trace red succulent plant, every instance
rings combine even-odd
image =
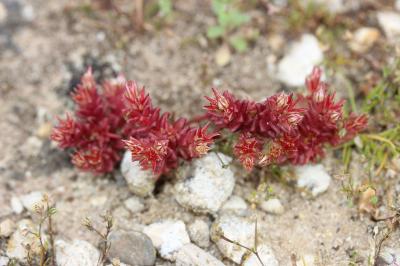
[[[133,160],[139,161],[141,166],[145,169],[152,169],[154,173],[159,174],[165,173],[172,169],[177,167],[180,159],[189,160],[203,156],[207,153],[214,138],[219,134],[213,133],[207,133],[208,125],[201,127],[191,127],[185,118],[180,118],[176,120],[172,119],[169,113],[165,113],[161,114],[159,108],[154,108],[149,95],[145,93],[144,88],[138,89],[136,83],[128,83],[126,90],[127,107],[124,112],[127,120],[127,125],[131,132],[131,136],[128,140],[124,141],[127,149],[131,151]]]
[[[135,82],[127,82],[121,77],[113,81],[106,81],[100,87],[94,80],[91,69],[85,73],[72,96],[76,106],[74,116],[67,114],[65,119],[59,119],[59,124],[54,127],[51,137],[62,148],[69,148],[73,150],[72,161],[78,168],[98,173],[110,172],[120,160],[120,154],[125,147],[131,152],[133,160],[138,161],[143,169],[152,169],[155,174],[160,175],[178,167],[180,160],[189,160],[200,157],[208,153],[215,139],[224,128],[240,136],[232,151],[246,169],[250,170],[256,165],[263,166],[288,162],[295,164],[304,164],[310,161],[315,161],[324,155],[324,146],[328,144],[334,146],[350,140],[367,126],[367,116],[351,114],[346,118],[343,113],[343,100],[335,101],[335,94],[328,91],[328,85],[321,80],[322,71],[316,67],[306,81],[308,95],[279,93],[261,102],[236,99],[234,95],[227,91],[221,93],[213,88],[214,97],[206,97],[210,104],[205,106],[207,119],[215,125],[216,132],[209,132],[208,126],[191,126],[186,118],[173,119],[168,112],[162,113],[159,108],[153,106],[151,99],[143,87],[139,89]]]
[[[135,82],[126,82],[121,77],[115,81],[106,81],[100,87],[94,79],[90,68],[84,75],[72,96],[76,106],[75,117],[67,114],[65,119],[59,119],[59,124],[54,127],[51,138],[58,143],[60,148],[73,148],[72,163],[80,169],[100,173],[110,172],[120,160],[120,154],[125,147],[132,153],[133,160],[139,161],[141,166],[145,169],[151,169],[158,175],[165,173],[172,169],[177,167],[180,159],[189,160],[205,155],[208,151],[214,139],[218,134],[214,133],[208,133],[208,125],[201,127],[191,127],[186,119],[182,118],[176,120],[172,119],[169,113],[161,113],[159,108],[153,107],[151,99],[143,88],[139,89]]]
[[[368,118],[364,115],[358,116],[352,113],[348,118],[344,118],[343,109],[344,100],[336,101],[334,93],[329,93],[327,84],[321,80],[321,68],[315,68],[306,80],[306,84],[309,94],[305,96],[282,93],[274,95],[259,103],[249,100],[238,100],[228,91],[221,93],[213,88],[214,98],[206,97],[210,104],[204,107],[207,111],[207,118],[212,121],[219,130],[225,129],[240,133],[240,137],[233,150],[235,154],[246,169],[251,170],[254,165],[264,166],[272,163],[279,164],[286,162],[297,164],[304,164],[310,161],[315,161],[324,154],[323,149],[326,144],[337,145],[349,140],[366,127]]]

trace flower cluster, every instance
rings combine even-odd
[[[129,140],[124,141],[126,146],[131,152],[133,160],[139,161],[143,169],[152,169],[155,174],[162,174],[178,166],[179,159],[190,160],[206,154],[209,150],[213,140],[218,134],[214,133],[207,133],[208,125],[201,127],[191,127],[186,119],[182,118],[176,120],[172,119],[169,113],[160,114],[160,109],[153,106],[149,95],[145,93],[144,88],[138,89],[135,83],[128,83],[126,90],[127,107],[125,111],[125,117],[131,133]]]
[[[131,151],[133,160],[139,161],[144,170],[150,168],[157,174],[162,174],[178,166],[179,159],[188,160],[199,157],[207,153],[214,138],[219,134],[213,133],[208,133],[208,126],[198,127],[191,127],[186,119],[182,118],[174,120],[169,113],[161,113],[159,108],[153,107],[150,97],[143,88],[139,90],[135,82],[127,82],[121,77],[116,82],[106,81],[100,87],[95,81],[90,68],[84,75],[72,96],[76,106],[75,117],[67,114],[65,119],[59,119],[59,124],[54,127],[51,137],[62,148],[71,148],[75,151],[72,156],[72,161],[74,165],[83,170],[87,170],[97,173],[103,173],[110,172],[120,160],[120,153],[125,147]]]
[[[235,154],[246,169],[250,170],[256,165],[264,166],[270,164],[280,164],[286,162],[297,164],[304,164],[310,161],[314,161],[323,155],[324,144],[337,145],[349,140],[366,127],[367,119],[365,115],[359,116],[352,114],[344,119],[343,110],[344,101],[335,101],[335,94],[328,91],[328,85],[320,79],[322,73],[319,68],[315,68],[305,82],[309,93],[307,96],[282,93],[274,95],[259,103],[249,100],[238,100],[228,91],[221,93],[213,89],[214,98],[206,97],[210,103],[206,107],[208,119],[212,121],[219,130],[225,129],[239,133],[239,138],[233,149]]]
[[[91,69],[89,69],[83,76],[80,83],[72,94],[73,100],[76,106],[75,117],[67,114],[65,119],[59,119],[59,124],[55,126],[52,132],[51,139],[57,142],[60,148],[73,148],[72,163],[79,168],[83,170],[90,170],[97,173],[111,172],[116,163],[120,161],[120,156],[119,152],[123,147],[120,133],[126,125],[123,116],[123,110],[126,108],[122,98],[125,80],[121,77],[112,82],[108,81],[101,86],[102,90],[99,89],[93,77]]]

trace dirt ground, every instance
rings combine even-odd
[[[179,218],[186,222],[192,221],[194,215],[178,205],[172,195],[173,184],[164,184],[155,196],[145,200],[145,210],[140,213],[131,213],[123,208],[122,203],[130,194],[119,171],[108,177],[97,177],[77,171],[70,163],[67,153],[58,149],[48,138],[48,127],[56,121],[56,117],[72,107],[69,97],[71,86],[87,64],[93,64],[96,75],[107,78],[118,72],[145,85],[157,105],[164,109],[189,118],[199,111],[205,103],[203,96],[209,94],[212,86],[230,90],[242,97],[261,99],[283,89],[290,90],[276,79],[268,70],[272,61],[281,58],[290,41],[300,36],[303,31],[297,29],[292,32],[279,24],[284,19],[277,15],[270,15],[261,8],[251,11],[252,17],[256,18],[261,34],[245,53],[232,53],[229,65],[223,67],[216,64],[213,57],[220,45],[208,41],[204,33],[206,27],[215,21],[206,1],[174,1],[174,9],[177,14],[173,21],[162,27],[139,34],[132,31],[126,33],[128,40],[124,46],[119,48],[120,32],[74,9],[80,1],[20,0],[21,7],[14,7],[12,21],[0,23],[0,207],[0,220],[8,217],[16,222],[29,214],[13,215],[10,203],[12,196],[19,196],[34,191],[47,192],[56,204],[58,212],[55,219],[57,238],[70,240],[75,239],[85,239],[96,245],[97,238],[81,225],[81,220],[87,216],[97,219],[99,215],[112,208],[118,228],[137,228],[163,218]],[[383,225],[373,222],[368,215],[360,214],[356,206],[349,206],[346,196],[341,190],[340,181],[334,180],[326,193],[313,200],[292,186],[271,180],[271,184],[286,209],[284,214],[277,216],[267,214],[259,210],[253,210],[259,221],[259,235],[270,243],[281,265],[291,265],[291,257],[294,253],[298,258],[311,253],[317,260],[317,265],[368,265],[368,257],[372,255],[374,243],[374,227]],[[369,58],[355,59],[355,63],[338,71],[328,71],[329,79],[337,89],[342,83],[339,72],[362,85],[368,84],[371,74],[379,73],[372,63],[364,64],[363,62],[386,62],[391,53],[384,40],[379,40]],[[239,172],[234,194],[246,198],[256,187],[254,180],[245,178],[246,174]],[[342,174],[341,161],[337,153],[329,152],[323,163],[332,175]],[[280,34],[284,39],[281,49],[272,49],[269,37],[273,34]],[[373,8],[360,11],[359,23],[377,23],[366,19],[374,12]],[[33,18],[24,18],[19,8],[28,4],[33,6]],[[400,235],[396,232],[384,245],[400,248],[398,240]],[[213,244],[209,251],[218,258],[224,259]],[[313,25],[305,27],[303,32],[313,32],[317,29]],[[363,165],[352,166],[361,174]],[[169,265],[165,261],[158,259],[158,265]],[[5,248],[5,240],[0,240],[0,249]],[[207,221],[213,221],[213,217],[201,216]],[[2,0],[3,5],[13,1]],[[340,95],[345,93],[343,89],[338,89]],[[268,16],[278,16],[272,20]],[[225,258],[224,263],[231,265]]]

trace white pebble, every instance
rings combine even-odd
[[[176,266],[224,266],[224,264],[213,256],[207,252],[193,244],[189,243],[189,244],[184,245],[178,252],[176,256]]]
[[[153,174],[151,170],[143,170],[137,161],[132,162],[131,152],[126,151],[120,166],[121,172],[125,179],[128,185],[129,190],[134,194],[138,196],[143,197],[150,195],[153,192],[157,178],[157,176]]]
[[[233,171],[225,165],[230,163],[232,159],[224,154],[209,153],[209,154],[199,159],[193,161],[188,174],[186,175],[184,180],[182,180],[175,185],[175,196],[178,203],[184,207],[190,209],[195,212],[206,213],[215,213],[220,209],[222,205],[229,197],[232,194],[235,183],[235,179]]]
[[[232,215],[224,215],[216,220],[213,224],[211,228],[211,238],[223,255],[227,257],[234,262],[239,264],[247,250],[225,240],[220,237],[223,236],[231,240],[239,243],[244,246],[251,247],[254,245],[255,231],[255,223],[245,218],[240,217]]]
[[[290,86],[300,86],[304,84],[306,78],[312,71],[313,67],[321,63],[323,59],[323,53],[318,41],[316,37],[310,34],[303,34],[300,40],[292,44],[289,50],[282,60],[278,63],[278,71],[277,76],[279,80]]]
[[[275,214],[279,214],[277,215],[284,213],[284,208],[280,200],[275,198],[273,199],[271,199],[261,202],[260,207],[263,210],[268,213]]]
[[[378,21],[382,29],[384,30],[385,34],[389,40],[393,42],[397,42],[400,41],[400,14],[396,12],[390,11],[382,11],[377,14]]]
[[[43,198],[43,193],[39,191],[35,191],[28,194],[21,196],[21,200],[23,205],[26,209],[30,211],[34,211],[34,206],[37,204],[41,203],[41,202]]]
[[[298,166],[294,169],[298,178],[297,186],[301,188],[306,188],[310,190],[313,196],[316,196],[326,191],[330,185],[331,177],[326,171],[323,165],[319,164],[315,165],[311,165]]]
[[[12,220],[8,219],[6,219],[0,223],[0,237],[8,237],[13,233],[15,228],[15,224]]]
[[[270,247],[265,244],[262,244],[257,247],[257,252],[259,256],[259,258],[253,253],[252,253],[247,257],[246,258],[243,264],[243,266],[278,266],[279,264],[275,256],[273,251]],[[262,261],[262,265],[260,261],[260,259]]]
[[[210,245],[210,233],[208,224],[204,221],[200,219],[196,219],[193,223],[188,226],[189,236],[190,234],[190,239],[196,244],[201,247],[206,248]]]
[[[22,213],[24,208],[22,203],[20,199],[18,197],[14,196],[11,199],[11,207],[14,213],[19,214],[21,214]]]
[[[155,247],[158,251],[162,258],[172,261],[175,261],[176,257],[176,253],[186,244],[190,243],[190,240],[185,225],[182,221],[178,220],[165,220],[160,222],[154,223],[147,226],[143,229],[143,233],[150,237]]]
[[[220,212],[229,213],[229,212],[232,213],[243,216],[247,215],[248,207],[244,199],[238,196],[234,195],[233,195],[225,202],[221,208]]]
[[[55,244],[56,248],[56,253],[57,265],[64,266],[92,266],[97,265],[99,258],[100,254],[98,250],[92,245],[89,242],[81,240],[75,240],[71,243],[68,243],[62,240],[57,240]]]
[[[124,205],[126,209],[133,213],[139,213],[144,209],[144,205],[141,200],[137,197],[130,197],[124,201]]]

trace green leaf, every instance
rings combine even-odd
[[[158,4],[161,16],[169,16],[172,12],[172,4],[171,0],[158,0]]]
[[[220,26],[212,26],[208,28],[207,32],[207,36],[208,38],[213,39],[221,37],[224,33],[224,28]]]
[[[378,197],[377,196],[373,196],[373,198],[372,196],[370,200],[371,204],[376,205],[377,205],[378,201]]]
[[[248,15],[244,14],[237,10],[232,10],[229,15],[230,19],[230,23],[235,27],[240,26],[245,23],[249,21],[250,19],[250,17]]]
[[[237,37],[233,37],[230,39],[230,43],[237,52],[244,52],[246,51],[248,47],[247,42],[244,38],[240,36],[235,36]]]

